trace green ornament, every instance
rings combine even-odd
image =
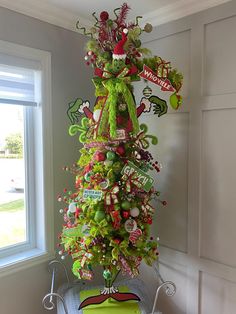
[[[115,210],[120,210],[120,205],[119,204],[115,204],[114,207]]]
[[[97,211],[96,212],[94,217],[94,221],[98,223],[102,221],[105,217],[105,212],[100,210],[99,210]]]
[[[112,274],[111,274],[110,270],[104,270],[103,275],[104,279],[109,280],[112,278]]]
[[[126,200],[122,202],[121,205],[122,209],[128,210],[129,208],[130,210],[131,204],[129,201]]]
[[[179,107],[182,103],[182,96],[178,95],[177,96],[175,92],[174,95],[173,93],[170,97],[170,103],[172,108],[176,110],[176,109],[180,108]]]
[[[115,159],[116,155],[114,152],[110,151],[109,150],[106,154],[106,157],[109,161],[113,161]]]

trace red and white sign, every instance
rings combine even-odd
[[[143,70],[140,74],[139,72],[139,76],[155,84],[160,86],[162,91],[165,91],[174,92],[175,90],[168,79],[163,79],[157,76],[155,72],[147,66],[145,65],[143,66]]]

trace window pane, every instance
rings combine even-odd
[[[25,174],[23,141],[24,135],[24,125],[23,106],[6,105],[0,104],[0,248],[4,248],[8,246],[25,242],[27,238],[26,231],[26,220],[25,197]]]

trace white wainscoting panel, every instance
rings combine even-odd
[[[236,26],[236,16],[216,21],[205,25],[205,68],[203,81],[204,83],[204,95],[218,95],[236,92],[236,64],[235,60],[236,52],[236,38],[235,34]]]
[[[223,109],[221,110],[212,110],[203,112],[202,123],[202,165],[201,198],[200,243],[201,255],[210,259],[232,266],[236,266],[236,250],[230,245],[236,238],[236,230],[235,226],[236,216],[236,195],[235,191],[236,183],[236,173],[235,169],[236,155],[236,142],[235,138],[236,124],[236,109]]]
[[[205,314],[234,314],[236,311],[235,305],[236,287],[236,283],[229,281],[223,279],[218,277],[207,274],[208,273],[200,272],[200,312],[198,313]]]
[[[150,150],[154,158],[159,161],[162,167],[159,174],[153,172],[155,180],[155,186],[161,193],[160,199],[167,201],[168,206],[163,206],[159,203],[156,204],[158,212],[154,226],[155,230],[155,235],[159,235],[161,244],[179,251],[187,252],[187,240],[188,218],[188,171],[187,167],[188,159],[188,139],[189,117],[189,113],[175,113],[168,114],[160,118],[154,115],[150,115],[144,116],[145,122],[149,127],[149,134],[154,134],[158,136],[159,144],[155,146],[150,145]]]
[[[187,293],[187,274],[185,266],[179,265],[170,265],[160,263],[160,271],[161,273],[166,279],[171,278],[171,280],[175,283],[178,288],[176,293],[174,297],[168,297],[162,290],[160,301],[158,304],[158,309],[163,313],[167,313],[182,314],[187,313],[187,301],[186,297]]]

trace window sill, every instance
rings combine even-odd
[[[0,277],[1,277],[20,271],[39,264],[45,262],[46,262],[54,258],[55,258],[55,256],[54,252],[46,252],[39,249],[32,249],[27,251],[16,254],[3,258],[0,259]]]

